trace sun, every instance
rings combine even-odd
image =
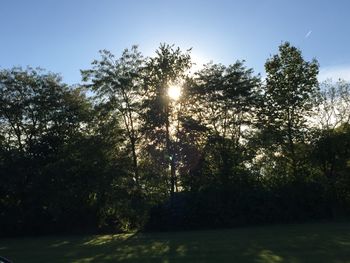
[[[179,99],[181,95],[181,87],[176,85],[172,85],[170,87],[169,85],[168,91],[168,95],[170,99],[175,100],[175,101]]]

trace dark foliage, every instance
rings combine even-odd
[[[187,72],[191,66],[190,50],[184,52],[173,46],[162,44],[153,58],[143,58],[136,47],[124,51],[119,59],[107,51],[101,51],[101,59],[93,62],[92,69],[82,71],[84,85],[75,87],[66,86],[57,75],[33,68],[0,70],[0,235],[15,235],[90,232],[116,232],[140,229],[156,231],[229,227],[257,224],[287,223],[346,217],[350,214],[350,136],[349,119],[343,115],[350,114],[350,86],[347,82],[329,83],[320,90],[317,81],[318,61],[305,62],[300,51],[288,43],[280,45],[279,54],[268,59],[266,65],[267,76],[264,82],[240,61],[228,66],[217,64],[208,64],[194,74]],[[182,86],[182,97],[170,98],[167,88],[172,85]]]

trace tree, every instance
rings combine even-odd
[[[287,42],[280,45],[279,50],[279,54],[272,56],[265,64],[266,74],[266,82],[263,88],[262,104],[260,110],[260,123],[265,139],[275,146],[275,152],[287,157],[287,161],[292,170],[292,174],[296,177],[298,173],[298,159],[296,145],[307,141],[308,121],[308,117],[312,115],[312,110],[315,106],[318,89],[318,83],[317,79],[318,69],[318,64],[316,60],[309,62],[304,60],[300,51]]]
[[[315,139],[313,146],[313,159],[315,163],[319,168],[324,177],[328,191],[328,200],[331,206],[332,217],[335,217],[340,207],[341,202],[346,205],[342,207],[347,207],[350,190],[348,186],[349,184],[349,180],[348,176],[350,171],[349,167],[350,155],[350,126],[348,123],[344,123],[336,128],[332,129],[328,128],[320,131],[320,135]]]
[[[235,63],[226,67],[220,64],[208,64],[200,71],[196,73],[194,84],[189,87],[190,91],[188,95],[191,102],[188,106],[188,114],[187,118],[194,120],[206,127],[206,138],[204,144],[206,149],[203,153],[205,157],[211,164],[211,166],[217,166],[217,172],[220,177],[220,183],[225,186],[232,179],[243,173],[244,167],[244,162],[248,156],[245,147],[245,142],[249,131],[252,127],[256,97],[260,81],[259,78],[252,75],[252,69],[247,69],[240,60]]]
[[[333,131],[338,127],[345,124],[350,124],[350,83],[344,80],[339,79],[336,83],[331,80],[324,81],[320,85],[319,100],[318,107],[315,108],[315,110],[312,122],[316,127],[317,129]]]
[[[83,93],[78,89],[73,89],[62,83],[58,75],[50,73],[37,69],[28,68],[24,70],[19,67],[7,70],[1,70],[0,75],[0,103],[1,157],[1,192],[0,203],[2,207],[1,222],[5,222],[18,230],[39,231],[52,223],[57,219],[56,215],[62,215],[60,208],[63,204],[64,196],[69,196],[70,202],[65,202],[65,206],[76,202],[75,212],[86,206],[79,202],[86,196],[76,190],[83,189],[86,194],[87,186],[80,183],[76,189],[70,184],[78,177],[74,166],[67,167],[68,162],[64,161],[73,156],[70,151],[66,151],[72,143],[82,137],[90,119],[91,108]],[[72,198],[73,193],[81,198]]]
[[[153,153],[153,156],[156,157],[160,166],[165,168],[164,171],[168,170],[167,166],[170,167],[170,192],[172,198],[174,196],[176,185],[176,157],[175,146],[172,131],[174,128],[172,121],[172,117],[174,105],[168,95],[168,89],[170,85],[178,84],[185,76],[186,71],[190,68],[191,64],[189,52],[184,53],[178,48],[174,49],[174,47],[166,44],[161,44],[159,48],[156,52],[156,57],[150,58],[147,62],[144,73],[145,88],[146,90],[142,105],[144,126],[143,130],[146,137],[148,151]]]
[[[101,56],[101,60],[97,60],[93,61],[93,68],[89,70],[82,70],[83,81],[87,82],[86,87],[91,88],[96,94],[95,98],[97,102],[102,104],[112,112],[120,116],[124,125],[126,137],[129,141],[133,163],[134,180],[137,186],[139,186],[139,172],[137,152],[139,117],[139,109],[141,86],[141,73],[144,62],[142,55],[138,50],[137,46],[133,46],[131,50],[125,49],[121,57],[118,59],[110,52],[106,50],[100,51]]]

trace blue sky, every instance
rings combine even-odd
[[[348,13],[350,9],[350,1],[342,0],[292,0],[244,0],[238,1],[210,0],[183,0],[175,1],[161,0],[94,0],[30,0],[2,0],[0,11],[0,68],[8,68],[15,66],[38,66],[54,72],[61,73],[65,82],[71,84],[81,82],[80,69],[88,69],[92,60],[98,57],[98,50],[107,49],[118,55],[126,48],[136,43],[146,56],[153,55],[156,48],[163,42],[177,45],[184,49],[192,47],[194,60],[199,64],[211,61],[228,64],[240,59],[246,59],[246,65],[253,68],[255,72],[264,74],[264,63],[269,56],[276,53],[279,45],[284,41],[289,41],[302,50],[306,59],[317,58],[321,66],[321,79],[328,77],[350,79],[350,17]]]

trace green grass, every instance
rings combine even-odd
[[[350,223],[327,223],[321,224],[287,225],[241,228],[225,230],[194,231],[190,232],[156,233],[86,236],[64,236],[28,238],[16,238],[0,239],[0,255],[10,258],[16,263],[37,263],[44,262],[55,263],[72,262],[76,263],[97,262],[170,262],[250,262],[265,263],[285,262],[296,263],[305,262],[310,263],[314,262],[341,263],[350,262]]]

